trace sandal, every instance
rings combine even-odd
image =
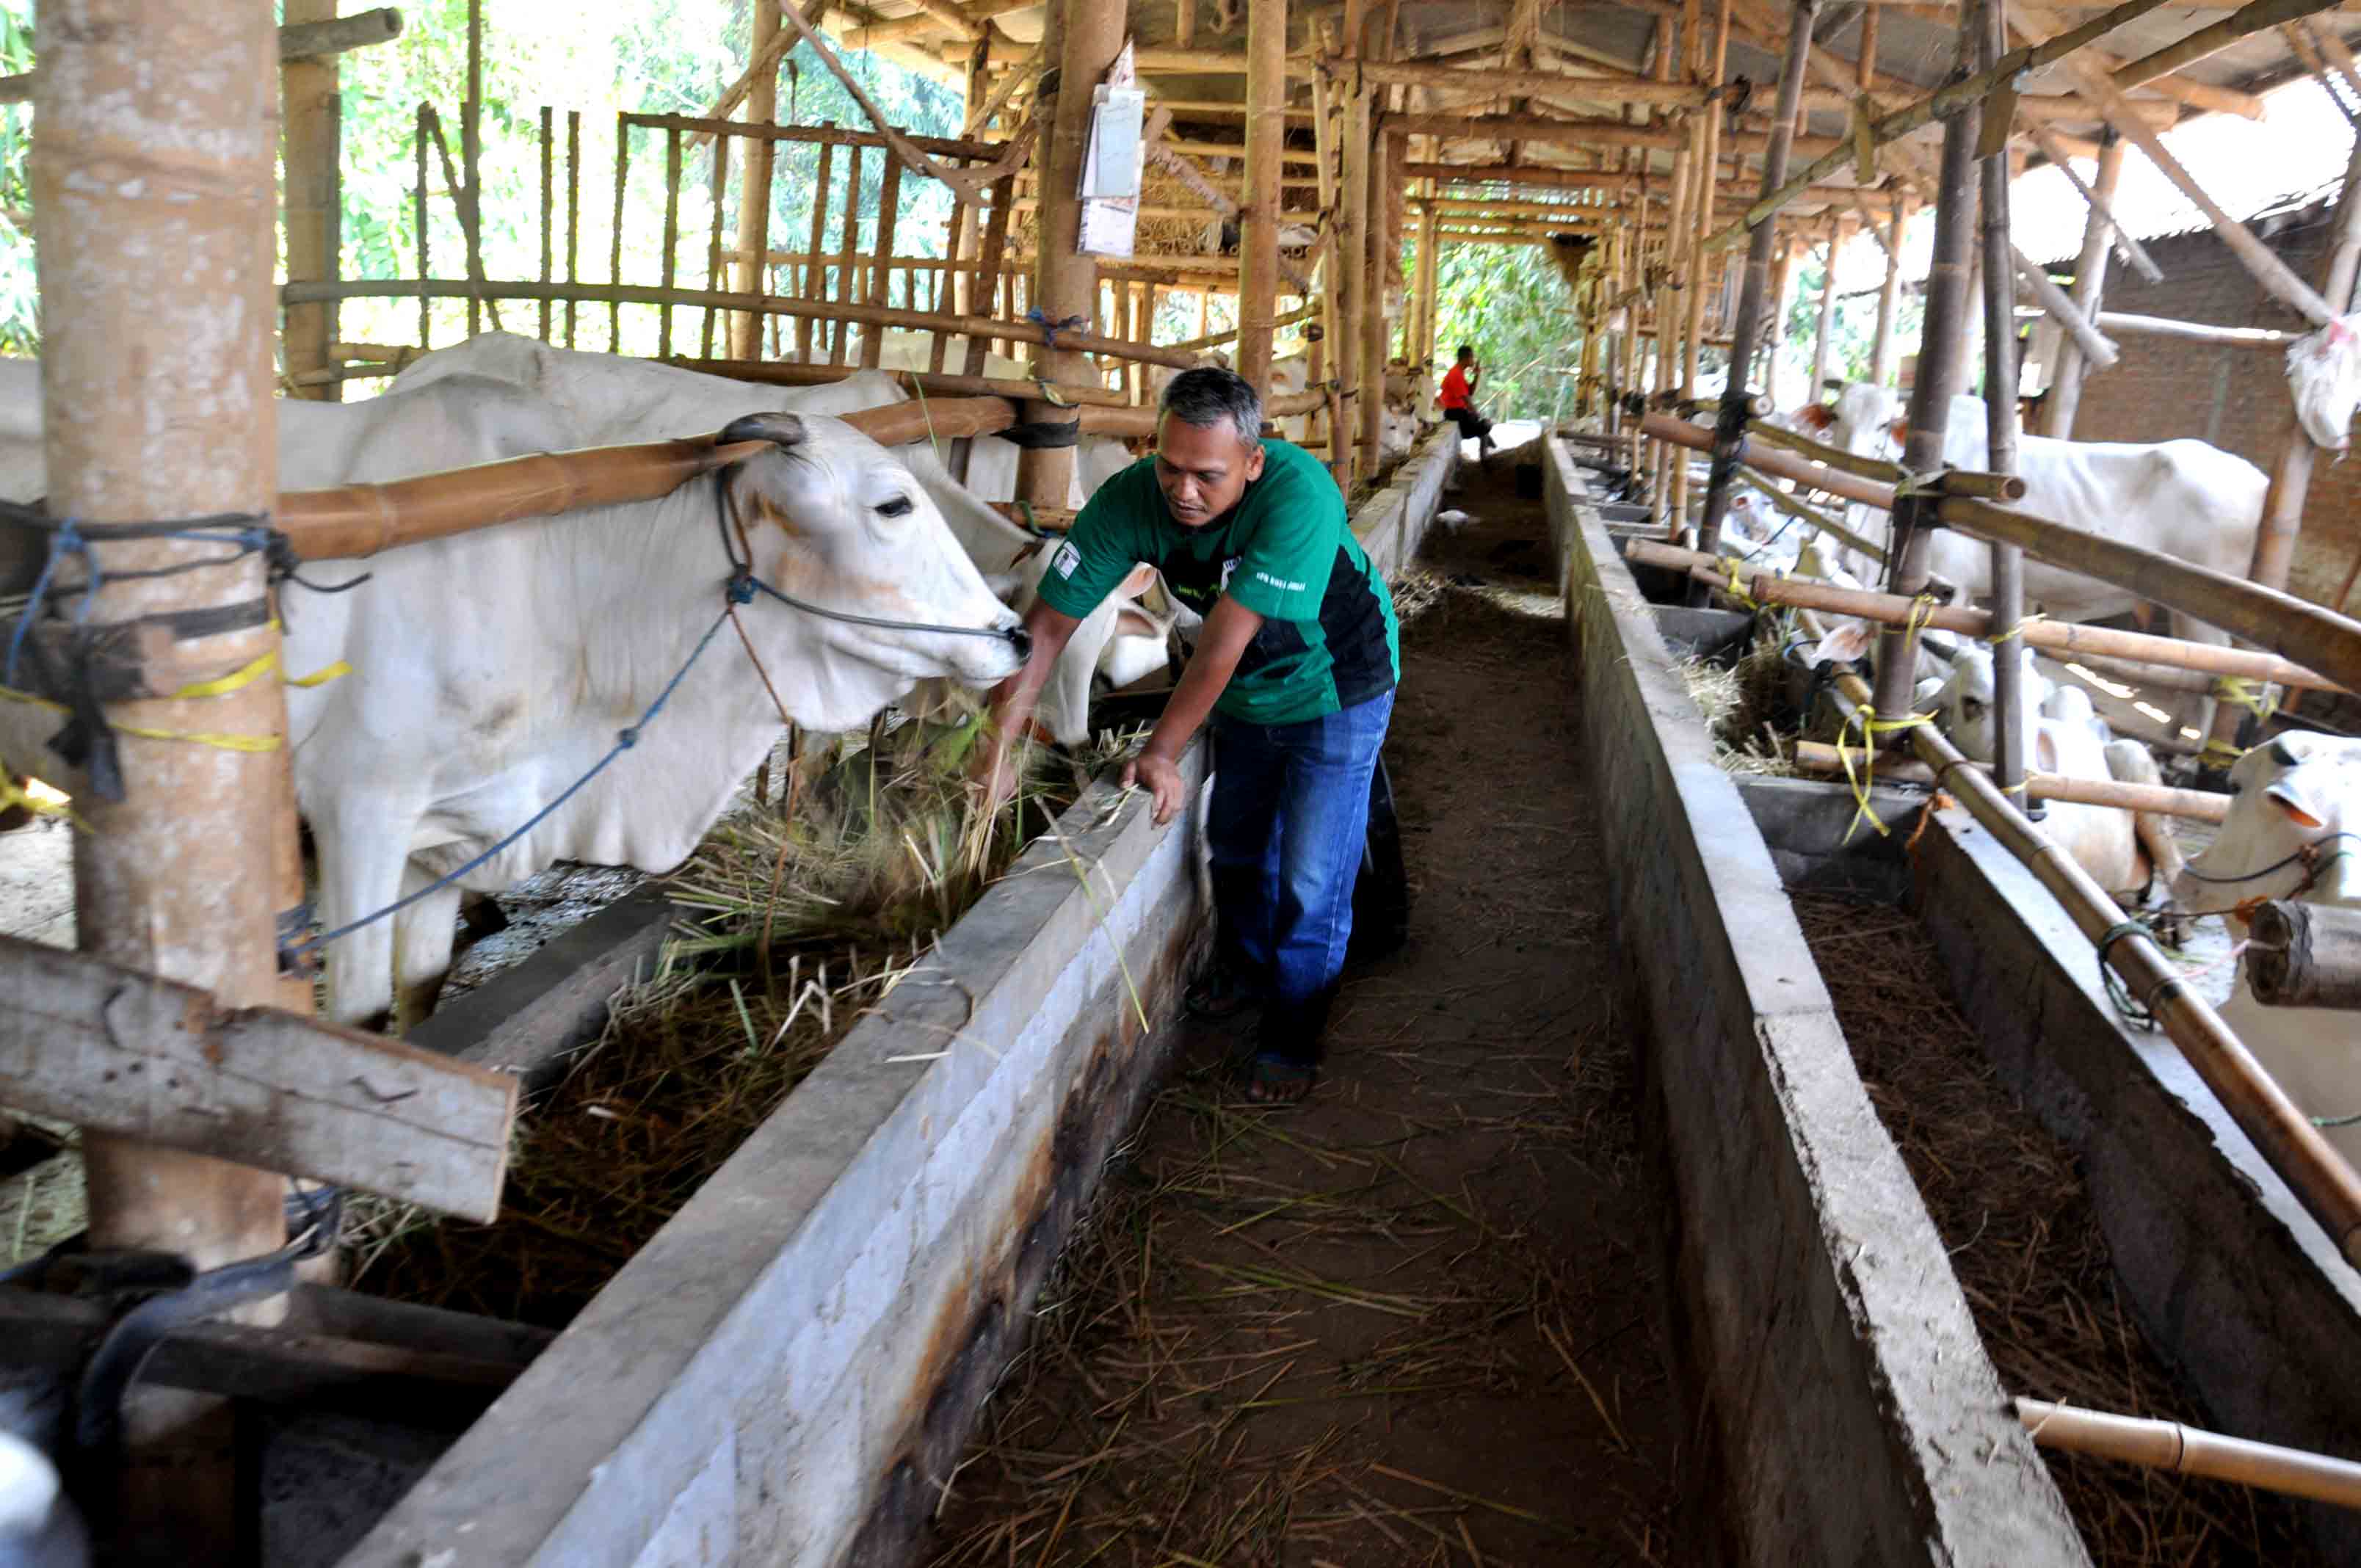
[[[1244,1095],[1250,1103],[1283,1108],[1300,1104],[1311,1095],[1318,1077],[1317,1066],[1266,1052],[1257,1055],[1245,1067],[1242,1074]]]
[[[1232,1022],[1262,1005],[1263,997],[1224,968],[1215,967],[1184,991],[1183,1006],[1188,1015],[1200,1021],[1215,1024]]]

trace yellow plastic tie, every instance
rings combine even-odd
[[[283,739],[275,735],[260,735],[224,732],[164,729],[117,724],[109,726],[118,733],[145,739],[189,743],[241,752],[255,753],[275,751],[280,748]]]
[[[1857,806],[1856,815],[1847,828],[1846,842],[1865,819],[1881,836],[1890,836],[1891,830],[1871,807],[1869,791],[1872,784],[1877,735],[1902,731],[1933,723],[1934,715],[1914,714],[1892,720],[1877,718],[1866,708],[1856,707],[1840,728],[1837,742],[1838,755]],[[1862,765],[1858,775],[1845,743],[1846,732],[1857,722],[1864,731]]]
[[[2035,621],[2048,620],[2046,613],[2037,611],[2033,614],[2022,617],[2017,622],[2004,631],[1992,632],[1985,641],[1994,645],[2022,635],[2027,626]]]
[[[353,668],[349,662],[340,659],[306,676],[288,678],[285,684],[301,688],[310,688],[327,684],[353,673]]]
[[[0,763],[0,810],[21,805],[36,816],[62,818],[86,832],[90,827],[72,807],[70,801],[47,800],[35,796],[16,784],[15,775],[4,763]]]
[[[1728,558],[1730,579],[1727,593],[1752,610],[1758,610],[1762,608],[1742,587],[1739,562],[1735,557]]]
[[[2257,694],[2253,684],[2244,678],[2224,674],[2215,676],[2213,690],[2218,696],[2236,705],[2255,716],[2257,720],[2268,720],[2278,709],[2277,695],[2272,693]]]
[[[2201,750],[2201,757],[2209,759],[2217,758],[2224,760],[2225,764],[2234,762],[2246,754],[2245,749],[2210,736]]]
[[[1920,634],[1931,621],[1931,617],[1939,607],[1938,603],[1931,594],[1922,593],[1913,599],[1905,619],[1905,646],[1915,646]]]
[[[208,698],[230,694],[254,682],[277,665],[279,658],[278,651],[274,649],[263,653],[231,674],[211,680],[189,684],[170,694],[170,700]]]

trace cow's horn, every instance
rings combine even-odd
[[[2295,767],[2303,761],[2303,753],[2285,734],[2271,742],[2270,752],[2274,763],[2282,767]]]
[[[771,411],[743,416],[732,422],[719,433],[719,441],[723,444],[759,440],[790,447],[801,444],[807,438],[807,429],[801,416],[792,412]]]

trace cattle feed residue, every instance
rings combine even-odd
[[[875,749],[850,740],[839,755],[808,757],[794,817],[746,797],[661,887],[689,913],[647,981],[619,995],[602,1037],[578,1053],[555,1086],[522,1113],[500,1222],[490,1226],[433,1218],[415,1209],[363,1199],[349,1237],[355,1286],[375,1294],[562,1328],[805,1078],[1115,752],[1112,739],[1071,758],[1037,755],[1023,802],[1025,830],[980,839],[964,784],[961,727],[904,725]]]
[[[2006,1392],[2125,1414],[2208,1425],[2131,1318],[2115,1279],[2111,1255],[2072,1156],[1998,1080],[1973,1027],[1953,1003],[1943,962],[1920,922],[1903,908],[1797,892],[1791,901],[1836,1009],[1865,1088],[1904,1159],[1944,1243],[1987,1350]],[[2323,1561],[2301,1533],[2294,1506],[2264,1491],[2045,1449],[2046,1463],[2097,1563],[2111,1565],[2260,1564],[2294,1568]]]

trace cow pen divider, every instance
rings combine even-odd
[[[757,1562],[883,1564],[902,1561],[950,1482],[982,1399],[1024,1342],[1028,1305],[1159,1074],[1173,1039],[1162,1025],[1202,943],[1194,808],[1168,829],[1151,827],[1143,793],[1119,791],[1109,775],[1093,784],[852,1031],[343,1562],[345,1567]],[[1455,431],[1433,434],[1354,518],[1355,532],[1378,569],[1396,574],[1416,553],[1460,454]],[[1182,759],[1191,786],[1203,778],[1201,745]]]

